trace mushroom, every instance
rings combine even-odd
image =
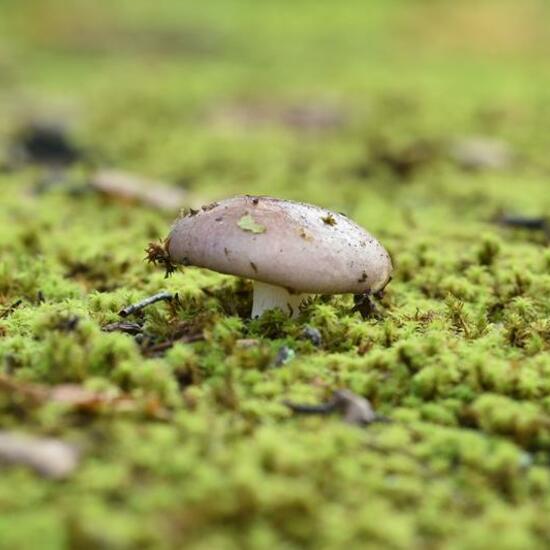
[[[196,266],[251,279],[254,283],[252,317],[259,317],[266,310],[280,308],[292,317],[296,316],[305,297],[311,294],[362,294],[381,291],[390,280],[392,264],[388,253],[375,238],[345,216],[308,204],[262,196],[236,196],[204,207],[199,211],[191,211],[175,222],[161,252],[153,246],[149,250],[149,259],[163,261],[169,270],[176,264]]]

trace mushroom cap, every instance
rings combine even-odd
[[[204,207],[199,211],[193,211],[176,221],[166,242],[166,249],[172,262],[202,267],[283,287],[294,293],[319,293],[328,294],[377,292],[388,283],[392,269],[391,260],[386,250],[374,237],[345,216],[313,205],[263,196],[237,196]]]

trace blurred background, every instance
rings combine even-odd
[[[3,163],[7,170],[37,159],[26,141],[47,137],[27,135],[30,130],[58,129],[66,143],[63,164],[87,169],[113,167],[158,180],[208,199],[240,192],[277,194],[319,202],[343,209],[365,208],[374,216],[382,192],[403,208],[417,208],[434,196],[453,201],[454,207],[480,205],[480,195],[490,195],[490,205],[476,215],[488,216],[495,207],[534,206],[528,197],[523,206],[509,186],[517,183],[517,169],[530,181],[548,173],[549,103],[550,6],[544,0],[490,0],[455,2],[445,0],[391,1],[284,1],[261,3],[248,0],[196,2],[123,0],[109,3],[80,0],[2,0],[0,23],[0,129]],[[483,186],[464,189],[462,170],[485,172]],[[407,191],[390,184],[407,182]]]

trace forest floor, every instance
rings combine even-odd
[[[390,2],[253,1],[69,3],[59,0],[3,0],[0,29],[0,434],[24,433],[65,442],[66,463],[25,465],[32,440],[24,440],[20,464],[0,466],[0,548],[131,548],[393,548],[549,548],[550,537],[550,231],[543,217],[550,215],[550,7],[542,1]],[[363,318],[350,296],[316,297],[293,321],[276,312],[249,321],[251,283],[190,266],[165,279],[162,269],[143,261],[148,243],[165,237],[179,209],[246,192],[311,202],[346,214],[377,236],[394,258],[394,277],[372,315]],[[360,427],[346,424],[340,415],[298,415],[285,402],[323,404],[340,388],[362,396],[391,421]],[[109,169],[149,179],[149,193],[128,197],[97,182]],[[164,290],[178,295],[122,319],[121,308]],[[514,215],[529,218],[532,228],[509,227],[501,221]]]

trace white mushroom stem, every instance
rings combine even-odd
[[[278,308],[293,318],[297,317],[300,306],[305,298],[309,295],[305,294],[292,294],[286,289],[282,287],[276,286],[257,281],[253,281],[253,303],[251,317],[256,318],[260,317],[264,311]]]

